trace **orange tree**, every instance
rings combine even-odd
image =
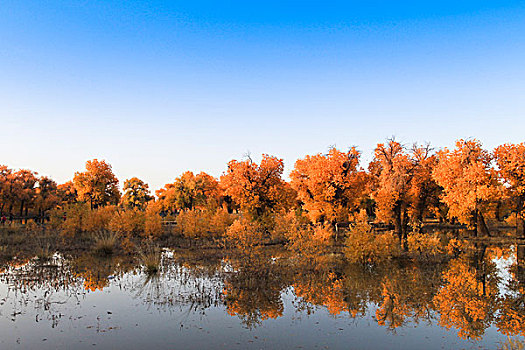
[[[284,168],[283,160],[263,153],[262,159],[260,164],[256,164],[251,158],[241,161],[233,160],[228,163],[228,169],[221,177],[221,187],[225,190],[225,195],[230,197],[234,202],[238,204],[243,213],[253,220],[260,220],[277,211],[291,207],[295,194],[289,185],[282,179],[282,175]]]
[[[45,176],[43,176],[38,179],[38,185],[36,189],[36,197],[34,203],[36,214],[42,222],[47,216],[48,211],[56,207],[59,202],[60,198],[57,189],[57,185],[55,181]]]
[[[518,144],[505,144],[498,147],[494,150],[494,157],[499,171],[498,171],[500,178],[504,181],[505,185],[504,190],[513,203],[513,211],[515,212],[517,219],[517,228],[521,225],[521,234],[525,236],[525,150],[525,143]]]
[[[82,172],[76,172],[73,180],[75,188],[77,192],[79,200],[84,201],[90,204],[91,209],[97,208],[109,204],[118,204],[120,197],[120,192],[118,186],[118,180],[112,170],[111,165],[107,164],[104,160],[100,161],[96,159],[86,161],[86,171]]]
[[[442,201],[449,207],[448,215],[458,219],[460,223],[467,225],[477,235],[481,233],[487,235],[489,234],[485,221],[485,216],[489,211],[493,203],[499,199],[501,192],[501,188],[498,182],[496,171],[491,167],[492,157],[482,146],[478,140],[460,140],[456,142],[456,148],[452,150],[445,149],[437,153],[439,160],[433,172],[433,178],[443,189]]]
[[[212,206],[218,202],[220,192],[218,183],[216,179],[204,172],[195,175],[190,170],[177,177],[173,183],[167,184],[161,189],[155,192],[162,204],[163,210],[171,212],[175,212],[186,209],[191,210],[197,208],[204,208],[211,205]]]
[[[136,177],[132,177],[134,178],[129,179],[124,182],[123,191],[124,192],[122,197],[121,202],[124,207],[143,210],[146,206],[148,201],[152,200],[154,198],[150,194],[149,186],[144,182]]]
[[[294,168],[290,175],[291,185],[297,192],[298,200],[302,202],[302,206],[312,222],[328,222],[333,225],[339,222],[345,222],[349,220],[349,215],[357,211],[364,194],[364,185],[366,181],[366,173],[359,168],[359,152],[353,147],[346,153],[333,148],[326,154],[309,155],[296,161]]]
[[[14,199],[16,198],[14,182],[15,178],[13,170],[4,165],[0,165],[0,215],[4,215],[6,211],[11,213],[13,206]]]
[[[369,169],[374,178],[371,182],[372,196],[376,203],[376,213],[379,220],[394,225],[394,230],[400,241],[405,243],[410,221],[418,227],[425,216],[433,206],[432,203],[436,203],[436,192],[438,188],[431,177],[432,169],[435,163],[435,158],[431,153],[430,145],[420,146],[414,145],[410,151],[394,140],[390,140],[385,144],[378,144],[375,153],[375,157]]]
[[[72,181],[68,181],[64,183],[57,186],[58,195],[60,200],[60,205],[63,206],[68,204],[72,204],[77,202],[77,197],[78,197],[76,189]]]

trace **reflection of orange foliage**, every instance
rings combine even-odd
[[[274,271],[267,267],[261,267],[257,269],[241,267],[240,271],[236,272],[228,277],[225,281],[225,286],[223,292],[228,314],[232,316],[238,316],[246,326],[251,328],[265,320],[278,318],[283,315],[284,308],[281,297],[282,280],[276,276]]]
[[[333,273],[328,273],[325,280],[321,281],[322,280],[299,281],[293,284],[295,295],[304,299],[305,301],[315,305],[322,305],[326,307],[330,314],[336,315],[349,310],[344,300],[344,291],[342,281]]]
[[[518,335],[525,336],[525,289],[523,279],[523,267],[519,265],[521,263],[516,263],[510,267],[512,278],[507,285],[510,292],[500,298],[500,310],[496,324],[500,332],[508,336]]]
[[[96,277],[89,273],[88,272],[84,278],[84,282],[83,284],[85,289],[93,292],[97,290],[103,291],[101,290],[108,285],[108,280],[103,278],[103,279],[96,278]]]
[[[446,328],[455,327],[459,328],[458,335],[463,338],[467,338],[480,339],[483,334],[485,329],[489,326],[492,320],[495,306],[495,298],[497,294],[497,284],[492,280],[487,277],[479,278],[475,269],[469,267],[467,263],[460,259],[452,260],[449,267],[443,275],[445,283],[434,298],[434,303],[437,309],[440,313],[440,324]]]
[[[511,301],[506,300],[502,306],[502,310],[499,318],[497,323],[498,329],[501,333],[505,335],[510,336],[516,335],[525,336],[525,309],[523,306],[523,301],[520,303],[515,303]]]
[[[393,329],[402,326],[406,317],[410,316],[409,310],[405,302],[401,298],[398,291],[396,289],[397,286],[388,278],[383,284],[382,293],[383,301],[379,308],[376,311],[376,316],[378,324],[382,326],[388,325],[389,328]]]
[[[269,303],[258,303],[262,300],[253,300],[254,295],[252,291],[236,290],[227,285],[223,292],[226,300],[228,301],[227,313],[231,316],[241,316],[256,312],[260,321],[263,321],[269,319],[275,319],[283,315],[284,308],[281,303],[277,304],[277,307]],[[257,306],[254,309],[253,306]]]

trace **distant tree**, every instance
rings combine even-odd
[[[38,180],[37,173],[26,169],[21,169],[14,174],[15,186],[15,192],[16,198],[19,204],[19,215],[21,219],[24,215],[27,219],[29,209],[34,203],[36,195],[36,185]]]
[[[139,209],[141,210],[145,209],[147,202],[154,198],[150,194],[149,186],[144,182],[136,177],[132,177],[134,178],[129,179],[124,182],[123,191],[124,192],[121,201],[122,205],[127,208]]]
[[[177,177],[173,183],[167,184],[161,189],[156,192],[157,196],[162,203],[164,209],[173,212],[186,209],[191,210],[195,208],[203,208],[207,206],[213,206],[218,203],[219,193],[219,185],[216,179],[204,172],[195,175],[190,170]]]
[[[504,190],[506,194],[511,200],[513,204],[513,210],[517,218],[517,225],[521,231],[521,235],[525,235],[525,143],[518,144],[505,144],[498,147],[494,150],[494,156],[498,169],[499,176],[503,180],[505,185]]]
[[[91,209],[110,204],[117,204],[120,198],[120,194],[118,186],[118,180],[114,174],[110,165],[103,160],[101,161],[94,159],[86,162],[86,172],[76,172],[73,181],[79,200],[84,201],[90,204]]]
[[[57,188],[58,193],[60,200],[61,205],[72,204],[77,202],[78,198],[77,190],[76,189],[72,180],[65,183],[58,185]]]
[[[44,176],[38,178],[38,185],[36,189],[35,207],[37,216],[42,222],[46,217],[48,211],[56,207],[60,200],[60,198],[57,189],[57,185],[55,181],[48,177]]]
[[[0,165],[0,215],[4,215],[7,210],[10,214],[13,206],[13,201],[15,196],[14,189],[14,179],[13,170],[4,165]]]
[[[263,153],[261,163],[257,164],[249,158],[243,161],[232,160],[228,164],[228,169],[221,178],[221,185],[225,190],[225,194],[238,204],[243,212],[253,220],[260,219],[269,214],[285,208],[290,207],[293,196],[293,191],[287,183],[282,179],[282,175],[284,168],[283,160]]]
[[[439,160],[433,172],[433,178],[443,189],[442,201],[449,207],[449,216],[454,217],[474,231],[476,235],[480,234],[489,235],[484,216],[489,212],[491,204],[498,200],[501,194],[501,188],[498,182],[496,171],[491,167],[492,157],[482,146],[480,142],[475,140],[460,140],[456,142],[456,148],[451,151],[446,148],[438,153]]]
[[[366,173],[359,168],[359,153],[354,147],[346,153],[333,148],[326,155],[318,154],[297,160],[294,168],[290,175],[291,179],[291,186],[297,191],[297,195],[312,222],[328,222],[333,225],[339,222],[349,221],[349,215],[357,210],[362,199],[363,199],[366,180]]]

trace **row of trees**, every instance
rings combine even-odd
[[[392,139],[377,145],[373,159],[365,171],[360,162],[361,153],[354,148],[344,152],[332,147],[327,154],[309,155],[296,161],[288,182],[283,178],[284,164],[282,159],[264,154],[259,165],[250,158],[239,161],[232,160],[221,177],[217,179],[203,172],[196,175],[189,170],[156,192],[156,200],[151,194],[147,184],[135,177],[124,181],[123,194],[119,189],[119,182],[108,163],[95,159],[87,162],[85,171],[75,173],[73,180],[59,186],[49,178],[25,169],[15,171],[5,166],[0,166],[0,214],[22,218],[31,217],[43,221],[51,209],[78,202],[88,203],[91,210],[110,205],[119,205],[123,208],[138,211],[154,205],[159,215],[175,217],[183,211],[198,212],[224,210],[241,214],[246,222],[256,223],[264,230],[274,229],[276,218],[293,211],[307,225],[328,227],[337,235],[339,227],[353,221],[360,212],[366,212],[369,218],[392,227],[400,240],[405,240],[410,229],[419,230],[426,218],[435,218],[465,225],[476,234],[488,234],[487,217],[501,220],[513,213],[520,230],[524,234],[525,176],[525,143],[501,145],[491,152],[484,149],[478,140],[458,140],[453,150],[446,148],[436,152],[428,145],[415,145],[407,147]]]

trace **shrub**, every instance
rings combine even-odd
[[[414,253],[421,255],[429,256],[436,255],[442,253],[442,246],[440,238],[438,236],[414,232],[408,235],[407,240],[409,252]]]
[[[145,215],[142,211],[135,209],[128,209],[126,210],[120,210],[116,212],[109,223],[109,229],[123,237],[136,237],[143,234],[144,230],[145,219]]]
[[[156,238],[160,237],[163,233],[162,220],[160,213],[161,207],[155,202],[149,202],[146,208],[145,214],[144,231],[144,235],[149,237]]]
[[[84,203],[77,203],[73,204],[70,204],[61,209],[57,209],[53,210],[50,216],[50,225],[51,227],[60,231],[61,235],[71,237],[83,231],[85,222],[90,210],[88,205]]]
[[[105,207],[101,207],[94,210],[89,211],[84,222],[83,221],[82,230],[88,232],[97,232],[110,230],[110,223],[117,212],[117,206],[107,206]]]
[[[177,225],[177,229],[179,233],[189,238],[201,237],[205,237],[209,235],[210,219],[209,212],[196,209],[186,210],[180,212],[176,219]]]
[[[227,211],[227,210],[223,208],[218,208],[215,212],[211,217],[210,223],[210,227],[209,231],[216,237],[223,237],[232,223],[234,222],[234,216]]]
[[[235,246],[239,248],[244,249],[251,248],[261,243],[264,237],[264,233],[260,225],[254,222],[248,220],[244,218],[239,218],[233,222],[233,223],[228,229],[225,236],[228,241]]]
[[[354,225],[351,226],[348,237],[345,241],[344,255],[348,261],[356,263],[378,263],[391,258],[399,254],[399,244],[391,232],[376,234],[368,223],[365,215],[360,215],[357,219]]]
[[[330,246],[332,242],[333,232],[331,225],[327,223],[323,224],[310,224],[308,218],[293,211],[289,211],[287,214],[276,216],[274,228],[272,231],[272,237],[278,239],[283,236],[288,242],[288,248],[297,252],[308,253],[320,252]]]

